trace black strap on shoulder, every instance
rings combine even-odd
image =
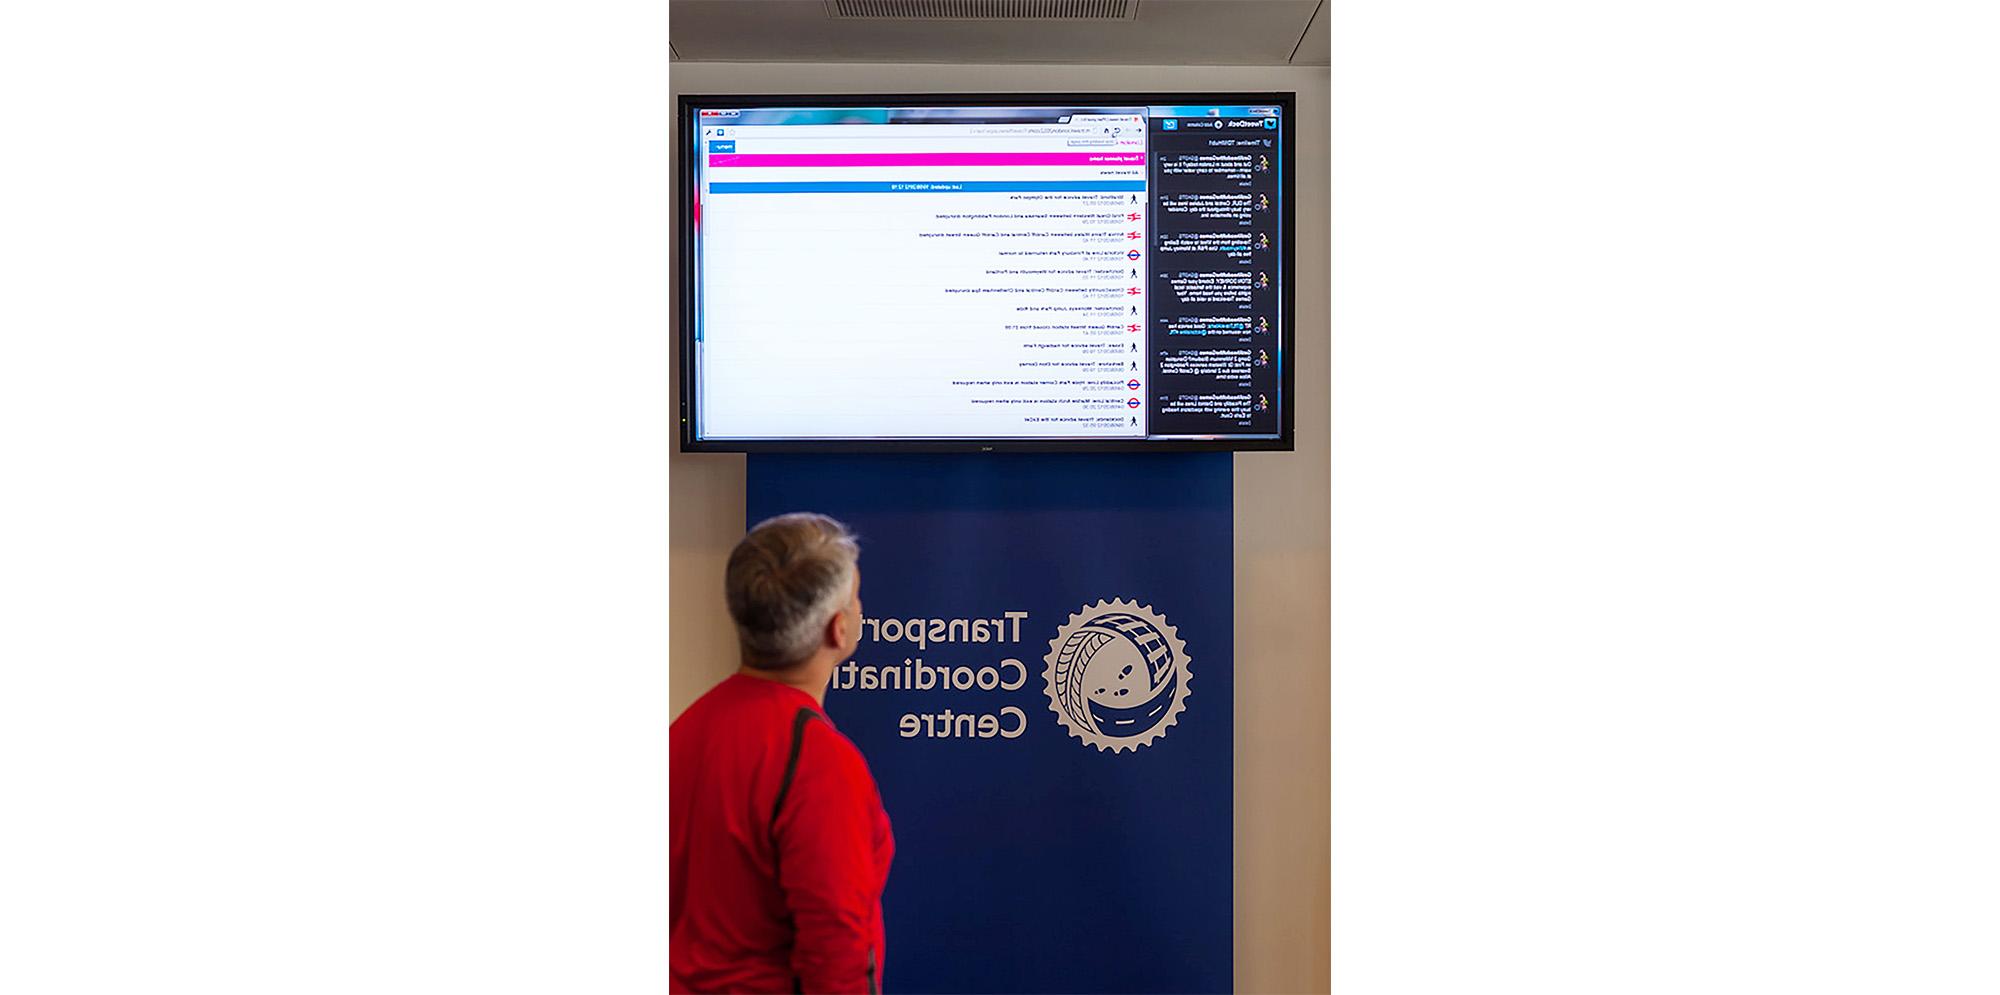
[[[803,743],[804,730],[808,722],[818,717],[818,713],[809,708],[801,707],[794,717],[789,752],[785,770],[773,804],[767,831],[772,842],[774,861],[776,854],[775,825],[795,776]],[[794,977],[794,995],[804,995],[802,979]],[[872,988],[872,958],[873,954],[871,949],[871,984]]]
[[[801,707],[793,720],[792,736],[787,764],[771,812],[768,831],[775,842],[775,825],[796,772],[803,742],[804,729],[808,721],[817,718],[817,713],[809,708]]]

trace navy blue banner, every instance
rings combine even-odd
[[[898,849],[884,900],[888,935],[885,992],[1220,992],[1232,989],[1232,822],[1233,592],[1231,454],[749,455],[747,520],[803,509],[839,517],[861,536],[862,643],[835,675],[825,703],[836,724],[866,755],[894,827]]]

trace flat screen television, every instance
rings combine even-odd
[[[680,421],[684,451],[975,451],[1290,450],[1294,444],[1293,95],[1286,92],[907,95],[681,96],[678,111]]]

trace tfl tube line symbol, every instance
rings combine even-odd
[[[1044,671],[1050,707],[1069,734],[1100,751],[1136,751],[1162,737],[1184,711],[1191,675],[1185,645],[1172,625],[1150,607],[1123,599],[1093,603],[1072,616],[1051,641]]]

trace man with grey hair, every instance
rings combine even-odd
[[[850,656],[860,637],[858,543],[845,525],[823,515],[796,512],[758,523],[733,550],[726,569],[725,598],[738,633],[741,659],[738,671],[692,704],[670,727],[671,983],[672,992],[879,992],[884,940],[880,900],[894,848],[889,822],[864,759],[826,716],[822,700],[833,669]]]

